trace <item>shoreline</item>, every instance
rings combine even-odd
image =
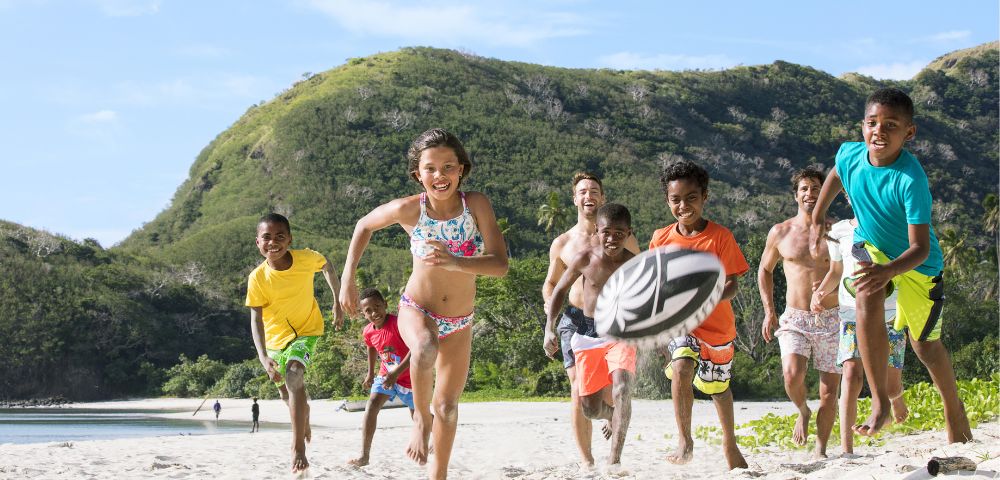
[[[886,438],[884,446],[856,446],[856,456],[840,456],[839,446],[830,447],[831,458],[815,462],[808,451],[744,451],[750,469],[726,471],[720,446],[695,438],[694,460],[684,467],[666,463],[665,457],[677,443],[670,400],[634,400],[633,417],[622,456],[625,478],[677,479],[698,476],[729,478],[764,478],[769,480],[863,478],[907,479],[930,478],[923,467],[932,456],[964,456],[979,464],[980,473],[962,478],[995,478],[1000,468],[1000,421],[982,423],[974,430],[975,442],[947,445],[943,430]],[[27,478],[275,478],[289,475],[290,430],[254,433],[177,436],[0,445],[0,479]],[[492,479],[611,478],[602,473],[609,444],[596,432],[592,441],[598,468],[590,470],[581,469],[569,422],[569,408],[566,402],[481,402],[460,404],[460,423],[450,470],[452,478]],[[360,468],[346,466],[346,461],[360,453],[362,412],[335,411],[343,400],[314,400],[310,402],[314,441],[308,446],[311,478],[425,478],[424,470],[404,457],[411,424],[407,409],[382,410],[372,449],[371,465]],[[203,399],[160,398],[68,404],[60,409],[164,410],[154,416],[215,421],[211,397],[196,415],[191,415]],[[742,423],[770,413],[785,415],[795,412],[790,402],[736,402],[736,423]],[[221,399],[220,421],[250,421],[250,399]],[[288,410],[280,400],[260,400],[262,423],[288,424]],[[712,401],[695,400],[693,412],[693,427],[718,425]]]

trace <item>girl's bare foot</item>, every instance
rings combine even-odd
[[[415,412],[413,418],[414,423],[410,442],[407,448],[406,453],[409,458],[420,465],[425,465],[427,461],[432,423],[432,421],[424,422],[422,416],[417,412]]]

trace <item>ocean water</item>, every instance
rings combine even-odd
[[[15,408],[0,410],[0,443],[26,443],[59,442],[184,435],[202,435],[240,433],[250,433],[251,421],[207,421],[152,417],[152,413],[163,413],[165,411],[131,410],[70,409],[64,408]],[[281,427],[260,423],[262,431]]]

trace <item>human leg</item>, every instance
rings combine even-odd
[[[433,424],[433,443],[435,447],[435,455],[430,468],[430,477],[436,479],[443,479],[447,477],[447,470],[455,438],[458,421],[458,403],[465,386],[468,375],[471,355],[472,333],[470,327],[455,331],[440,341],[440,354],[436,360],[437,381],[434,389],[433,400],[434,419]]]
[[[293,443],[292,448],[293,452],[292,473],[299,472],[308,468],[309,464],[305,454],[306,431],[308,427],[308,406],[304,380],[305,368],[299,361],[291,360],[287,364],[284,377],[292,429]]]
[[[881,290],[873,292],[865,290],[857,291],[857,329],[858,349],[872,395],[871,414],[864,422],[853,427],[854,431],[861,435],[872,436],[878,433],[889,419],[891,414],[887,388],[887,380],[889,349],[888,337],[884,322],[884,311],[885,293]]]
[[[816,445],[815,456],[823,458],[827,457],[826,450],[827,444],[832,431],[833,425],[836,419],[838,410],[837,401],[839,386],[841,382],[841,373],[821,372],[819,393],[820,397],[820,404],[817,414],[816,422],[817,424],[817,441]]]
[[[748,468],[747,462],[739,449],[735,433],[735,424],[732,393],[730,389],[726,389],[724,392],[712,395],[713,402],[715,405],[723,433],[723,446],[728,466],[730,470],[737,468]]]
[[[366,406],[363,422],[362,435],[362,451],[361,456],[351,460],[348,463],[355,466],[364,466],[368,464],[373,437],[377,426],[377,417],[382,407],[390,397],[385,393],[371,393]]]
[[[911,344],[918,357],[928,370],[942,400],[949,443],[964,442],[972,441],[972,434],[964,406],[959,398],[955,376],[948,352],[940,340],[920,341],[911,339]]]
[[[671,379],[671,391],[675,417],[675,422],[678,432],[678,445],[675,451],[667,455],[667,461],[676,464],[687,464],[693,457],[693,439],[691,433],[691,424],[693,400],[693,388],[692,384],[697,364],[694,359],[681,357],[672,359],[669,364],[667,377]]]
[[[410,373],[414,402],[413,428],[410,441],[406,452],[408,457],[421,465],[427,463],[428,447],[433,421],[431,410],[431,401],[434,385],[434,367],[438,356],[439,346],[437,323],[419,310],[401,305],[397,315],[397,323],[400,334],[410,350]]]
[[[613,410],[611,417],[611,448],[608,465],[620,465],[621,455],[631,416],[631,396],[636,367],[636,348],[622,343],[617,343],[608,350],[605,356],[611,373]]]
[[[571,388],[570,419],[575,441],[584,465],[593,467],[594,461],[591,442],[592,434],[592,422],[583,415],[579,397],[579,392],[576,380],[576,368],[575,355],[571,347],[572,335],[579,329],[574,322],[573,315],[578,311],[581,316],[583,311],[571,306],[567,306],[566,312],[564,312],[557,327],[557,332],[559,334],[564,366]]]
[[[857,402],[862,386],[864,375],[863,367],[859,359],[850,359],[843,362],[843,371],[841,383],[840,406],[840,415],[841,427],[840,431],[842,447],[845,453],[853,453],[853,440],[854,432],[851,427],[855,424],[857,417]]]
[[[794,353],[785,355],[783,351],[782,360],[782,367],[785,391],[788,397],[799,411],[799,415],[793,428],[793,441],[799,445],[803,445],[807,442],[809,422],[812,414],[806,402],[807,389],[805,383],[807,360],[805,356]]]

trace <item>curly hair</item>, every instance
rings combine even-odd
[[[865,107],[865,112],[874,104],[880,104],[900,111],[906,115],[911,121],[914,114],[914,106],[911,98],[904,92],[896,88],[889,87],[877,90],[868,96],[866,100]]]
[[[801,180],[810,178],[815,179],[822,185],[825,180],[825,174],[813,168],[804,168],[795,172],[791,178],[792,190],[796,191]]]
[[[362,290],[359,296],[359,302],[369,298],[373,297],[381,301],[381,302],[386,303],[385,299],[381,292],[375,287],[369,287]]]
[[[703,193],[707,192],[710,178],[708,173],[704,168],[693,162],[685,159],[677,159],[664,164],[661,170],[660,179],[661,187],[665,195],[668,191],[669,183],[676,180],[685,179],[690,179],[696,181]]]

